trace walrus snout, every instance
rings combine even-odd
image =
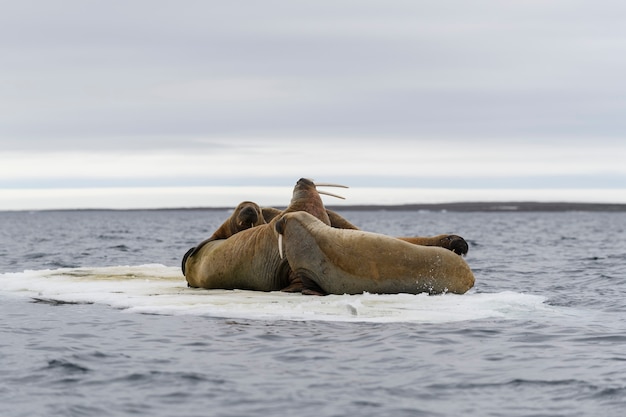
[[[305,178],[301,178],[297,181],[296,185],[298,186],[302,186],[304,185],[309,186],[313,186],[315,185],[313,180],[311,179]]]
[[[259,212],[254,208],[249,206],[242,209],[239,214],[238,219],[238,226],[243,230],[251,227],[259,221]]]

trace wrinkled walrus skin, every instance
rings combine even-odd
[[[277,249],[277,236],[274,230],[274,225],[280,216],[266,223],[240,231],[225,239],[209,241],[200,248],[184,258],[183,263],[184,274],[190,287],[199,287],[209,289],[242,289],[264,291],[285,290],[292,282],[291,270],[286,260],[280,259]],[[314,182],[303,178],[298,181],[294,189],[290,205],[283,213],[305,211],[326,224],[331,224]],[[300,291],[299,286],[290,291]]]
[[[282,234],[284,253],[294,274],[301,280],[304,288],[303,293],[314,294],[359,294],[364,292],[375,293],[422,293],[439,294],[447,292],[461,294],[467,292],[474,284],[474,276],[464,259],[451,251],[440,247],[422,246],[409,243],[399,239],[380,234],[356,230],[331,228],[307,213],[297,212],[282,215],[274,225],[277,234]]]

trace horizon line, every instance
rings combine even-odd
[[[332,205],[325,205],[326,208],[335,211],[440,211],[463,212],[537,212],[541,211],[558,212],[572,211],[609,212],[626,212],[626,203],[569,202],[561,201],[548,202],[534,201],[463,201],[459,202],[439,203],[376,204]],[[143,208],[57,208],[0,210],[4,213],[15,212],[57,212],[124,211],[224,211],[233,210],[237,205],[229,206],[165,207]],[[272,206],[282,210],[288,206]]]

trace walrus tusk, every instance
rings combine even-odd
[[[317,190],[318,193],[321,194],[330,196],[345,200],[345,197],[339,195],[324,191],[320,190]]]
[[[279,251],[280,259],[283,259],[284,258],[283,253],[282,240],[283,242],[283,234],[279,234],[278,237],[278,247]]]
[[[311,180],[314,184],[316,188],[320,186],[331,187],[345,188],[349,188],[350,187],[344,185],[332,183],[317,183]],[[325,191],[320,191],[318,188],[318,193],[330,196],[337,198],[344,199],[345,201],[345,197]]]
[[[316,183],[314,182],[315,187],[320,186],[334,187],[343,188],[349,188],[349,187],[344,185],[331,183]]]

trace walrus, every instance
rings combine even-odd
[[[417,245],[386,235],[351,229],[340,229],[334,228],[305,212],[284,213],[272,226],[277,234],[279,256],[287,260],[293,272],[294,278],[300,280],[305,294],[323,295],[328,294],[392,293],[420,293],[439,294],[447,292],[461,294],[473,287],[475,281],[473,273],[462,257],[442,247]]]
[[[186,259],[191,256],[199,250],[205,245],[211,241],[225,239],[241,231],[266,223],[265,218],[259,205],[250,201],[243,201],[235,208],[233,212],[219,228],[208,238],[189,250],[183,257],[181,266],[183,274],[185,274],[185,267]]]
[[[241,289],[265,291],[283,290],[297,292],[302,289],[298,283],[294,283],[290,268],[286,259],[281,259],[276,251],[277,239],[273,226],[280,217],[273,218],[270,222],[262,224],[239,231],[225,239],[209,239],[195,249],[190,249],[183,260],[184,274],[189,286],[211,289]],[[308,179],[302,178],[295,185],[290,205],[281,214],[301,211],[305,211],[326,225],[330,225],[330,221],[319,193],[334,195],[327,192],[318,191],[314,182]],[[335,184],[316,184],[331,186]]]
[[[429,246],[439,246],[450,250],[459,255],[465,256],[468,252],[469,246],[465,239],[460,236],[453,234],[440,234],[442,235],[430,236],[399,237],[397,238],[416,245]],[[361,230],[338,213],[326,208],[331,224],[331,227],[343,229]],[[282,214],[281,210],[271,207],[263,207],[261,210],[266,222],[270,221],[274,218]]]

